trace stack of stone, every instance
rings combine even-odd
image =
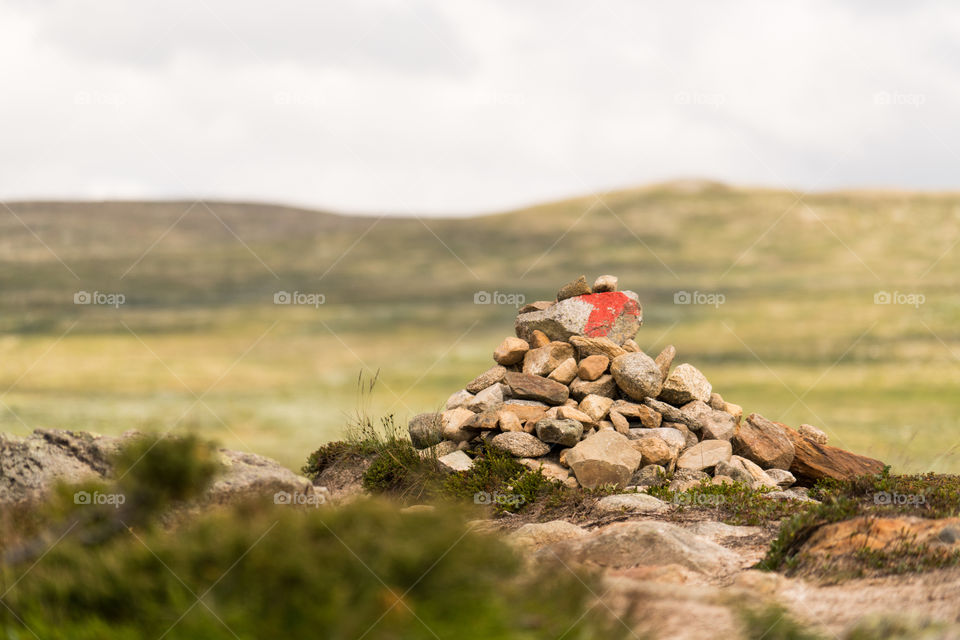
[[[595,488],[602,485],[637,486],[652,484],[668,473],[688,486],[712,476],[714,482],[740,481],[754,487],[789,487],[797,480],[790,470],[796,454],[795,439],[822,453],[827,447],[824,432],[805,424],[798,432],[753,413],[744,419],[741,407],[725,401],[698,369],[686,362],[673,367],[677,349],[670,345],[653,358],[644,353],[633,339],[642,322],[642,308],[634,291],[618,291],[616,276],[599,276],[591,288],[583,276],[561,288],[555,301],[534,302],[520,309],[515,323],[516,337],[506,337],[492,354],[496,364],[448,398],[445,412],[419,414],[408,423],[411,440],[426,455],[436,455],[442,466],[455,471],[468,469],[480,443],[513,456],[522,464],[573,487]]]

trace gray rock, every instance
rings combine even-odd
[[[588,337],[607,337],[618,345],[633,337],[638,329],[642,320],[642,312],[637,295],[631,291],[602,293],[565,299],[544,310],[517,315],[515,326],[517,335],[529,342],[534,330],[540,330],[553,341],[568,341],[572,336],[589,334]],[[609,316],[601,323],[596,323],[596,312]],[[620,310],[611,314],[610,309]]]
[[[514,457],[521,458],[537,458],[547,454],[550,450],[550,446],[541,441],[533,435],[523,432],[504,432],[493,437],[490,443],[493,448],[504,452]]]
[[[497,365],[478,376],[466,386],[466,391],[475,394],[492,385],[502,381],[507,370],[504,366]]]
[[[602,430],[596,432],[565,452],[565,462],[570,467],[580,484],[589,489],[604,485],[626,486],[633,474],[640,465],[642,455],[632,447],[629,439],[613,430]]]
[[[640,402],[647,397],[657,397],[661,392],[662,381],[660,371],[653,359],[640,351],[639,353],[627,353],[614,359],[610,366],[611,373],[620,389],[628,396]]]
[[[566,447],[571,447],[579,443],[583,432],[583,424],[573,419],[549,418],[545,418],[537,422],[535,427],[537,436],[541,441],[548,443],[554,443]]]
[[[22,437],[0,433],[0,472],[4,481],[0,484],[0,504],[44,498],[59,482],[73,484],[94,480],[108,480],[113,476],[112,460],[122,447],[145,435],[134,430],[117,437],[102,436],[89,433],[37,428],[30,436]],[[218,449],[219,471],[199,502],[211,504],[226,504],[256,496],[273,496],[277,491],[313,497],[319,492],[308,479],[297,475],[270,458],[251,453]]]
[[[677,468],[698,471],[704,471],[714,468],[720,461],[729,461],[733,453],[730,442],[722,440],[705,440],[684,451],[677,461]]]
[[[648,513],[661,513],[670,510],[671,506],[659,499],[643,493],[630,493],[628,494],[618,494],[606,496],[599,500],[594,507],[595,511],[606,514],[611,513],[631,512]]]
[[[654,437],[664,440],[673,451],[678,453],[686,447],[686,439],[684,435],[680,430],[673,428],[662,427],[653,429],[631,429],[630,436],[635,439]]]
[[[448,399],[445,406],[447,410],[453,409],[464,406],[468,402],[475,396],[466,390],[465,388],[452,394]]]
[[[733,416],[725,412],[715,410],[705,403],[699,400],[695,400],[681,406],[681,413],[685,419],[684,421],[691,429],[700,433],[702,439],[713,440],[730,440],[734,435],[736,427],[736,421]]]
[[[438,458],[438,462],[443,470],[454,472],[466,471],[473,467],[474,463],[472,459],[463,451],[458,450]]]
[[[664,422],[683,423],[689,427],[688,418],[677,408],[664,402],[650,398],[645,398],[642,403],[660,414]]]
[[[479,412],[494,411],[501,407],[504,401],[504,394],[501,384],[493,384],[477,393],[473,398],[466,402],[463,406],[468,409],[474,412]]]
[[[662,418],[661,414],[646,405],[633,403],[622,400],[617,400],[610,409],[616,412],[631,420],[638,420],[644,428],[652,429],[660,427],[662,423]]]
[[[541,552],[546,558],[555,554],[567,562],[585,563],[615,569],[645,566],[679,565],[702,574],[713,577],[730,574],[738,569],[741,563],[738,555],[714,543],[699,537],[675,525],[660,521],[647,520],[616,523],[599,529],[586,536],[561,542]]]
[[[772,468],[767,470],[766,471],[767,476],[771,478],[780,488],[788,488],[796,483],[796,477],[788,470]]]
[[[700,485],[703,481],[711,479],[706,472],[696,470],[684,469],[677,469],[674,474],[669,485],[669,489],[674,492],[682,492]]]
[[[418,451],[420,457],[424,459],[432,457],[435,458],[439,458],[458,450],[458,442],[447,440],[443,440],[435,445]]]
[[[715,475],[724,475],[755,490],[761,488],[777,488],[776,482],[771,478],[758,466],[746,458],[734,455],[727,461],[718,462],[715,468]]]
[[[663,383],[663,387],[659,395],[659,399],[675,406],[682,406],[694,400],[699,400],[705,403],[709,402],[712,391],[712,386],[702,373],[692,365],[684,363],[675,368]]]
[[[811,503],[818,503],[819,501],[809,497],[807,493],[796,487],[779,491],[773,491],[763,494],[763,497],[776,500],[787,500]]]
[[[517,545],[524,548],[537,548],[563,541],[583,537],[588,534],[587,530],[563,520],[556,520],[544,523],[531,523],[524,525],[507,536],[508,540]]]
[[[440,442],[443,438],[443,432],[442,415],[439,413],[421,413],[413,417],[408,424],[408,431],[414,447],[420,449],[432,446]]]
[[[828,444],[828,437],[825,432],[809,424],[801,424],[798,428],[799,434],[819,444]]]
[[[666,468],[660,465],[650,464],[642,467],[634,474],[631,483],[639,487],[660,486],[667,483],[666,476],[667,472]]]

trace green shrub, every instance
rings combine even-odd
[[[604,607],[595,607],[591,589],[600,592],[589,576],[575,575],[562,567],[527,568],[501,540],[467,531],[461,513],[444,508],[430,513],[402,513],[392,504],[365,501],[341,508],[300,509],[270,505],[251,505],[209,514],[177,530],[147,529],[125,533],[94,547],[83,547],[69,535],[33,565],[5,566],[1,574],[6,608],[0,609],[0,625],[9,637],[33,637],[69,640],[163,637],[170,639],[307,638],[557,638],[625,637],[628,630],[605,617]]]

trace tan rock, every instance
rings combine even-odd
[[[529,351],[530,347],[526,341],[516,337],[506,337],[496,349],[493,354],[494,359],[499,365],[508,366],[516,364],[522,361],[525,354]]]
[[[582,359],[592,355],[603,355],[611,360],[627,352],[625,349],[606,337],[591,337],[575,335],[569,339],[570,343],[577,349],[578,358]]]
[[[661,427],[663,416],[648,406],[634,403],[622,400],[619,400],[613,403],[611,410],[616,411],[628,419],[639,420],[644,428],[652,429]]]
[[[618,386],[626,395],[635,400],[640,401],[647,397],[655,398],[661,393],[662,379],[658,368],[653,359],[640,351],[639,353],[627,353],[614,359],[610,365],[610,370]]]
[[[631,445],[642,455],[642,464],[647,465],[652,464],[666,467],[670,467],[676,459],[676,453],[663,439],[656,437],[646,437],[639,439],[630,441]]]
[[[491,368],[478,376],[466,386],[466,391],[475,394],[492,385],[501,382],[508,370],[504,367],[499,365]]]
[[[750,460],[765,469],[770,468],[790,469],[795,453],[795,449],[791,440],[778,425],[753,412],[737,428],[732,440],[735,452],[739,455]]]
[[[531,335],[531,339],[529,342],[530,348],[540,348],[548,345],[551,341],[549,337],[546,334],[539,330],[534,330]]]
[[[602,485],[626,486],[635,471],[639,467],[642,457],[630,444],[630,439],[614,431],[602,430],[588,437],[566,452],[566,461],[580,483],[584,487],[592,489]]]
[[[472,431],[461,428],[464,423],[475,415],[471,410],[460,407],[442,412],[443,435],[444,439],[459,442],[470,441],[476,434]]]
[[[561,301],[570,298],[591,293],[591,289],[587,283],[585,276],[582,275],[575,280],[568,283],[561,287],[557,294],[557,301]]]
[[[522,431],[523,429],[522,424],[518,416],[511,411],[505,411],[501,410],[499,414],[499,425],[501,430],[505,432],[512,431]]]
[[[594,381],[587,381],[577,378],[571,382],[569,390],[571,396],[578,400],[582,400],[589,395],[597,395],[611,398],[615,398],[618,392],[616,382],[611,374],[605,374]]]
[[[733,416],[738,424],[741,420],[743,415],[743,408],[739,405],[728,402],[725,401],[723,411]]]
[[[677,459],[677,468],[693,471],[702,471],[714,468],[720,462],[729,461],[732,455],[732,448],[730,442],[723,440],[706,440],[688,449]]]
[[[614,403],[612,398],[596,395],[588,395],[579,402],[579,409],[590,417],[595,423],[599,423],[603,418],[607,416],[611,407]]]
[[[516,398],[536,400],[555,405],[563,404],[569,396],[570,390],[561,383],[534,375],[509,371],[504,374],[503,381],[509,387],[511,395]]]
[[[584,380],[593,381],[603,375],[610,363],[609,359],[603,355],[591,355],[581,360],[577,372],[578,377]]]
[[[563,361],[573,358],[574,353],[571,344],[564,342],[556,341],[549,343],[545,346],[527,351],[523,359],[523,373],[540,376],[546,376],[559,366]]]
[[[507,411],[516,415],[521,422],[531,421],[535,422],[543,417],[549,407],[544,404],[531,401],[519,401],[515,400],[511,401],[507,400],[501,408],[501,411]]]
[[[642,351],[636,341],[632,339],[628,339],[623,343],[622,347],[625,351],[634,353]]]
[[[608,292],[617,291],[618,283],[618,277],[611,275],[602,275],[597,277],[593,285],[592,290],[595,293]]]
[[[516,461],[533,472],[540,471],[543,476],[549,480],[560,482],[565,481],[570,475],[570,471],[559,464],[544,458],[521,458]]]
[[[558,365],[547,377],[567,386],[576,378],[578,367],[576,360],[571,357]]]
[[[676,348],[672,345],[667,345],[654,360],[660,369],[662,376],[662,380],[666,380],[669,375],[671,367],[677,353]]]
[[[609,419],[616,431],[624,435],[629,435],[630,425],[628,420],[622,415],[614,410],[609,411]]]
[[[596,427],[598,422],[589,415],[575,407],[565,406],[560,406],[557,411],[557,417],[563,419],[570,419],[581,423],[586,427]]]
[[[545,310],[554,304],[554,301],[534,301],[536,302],[528,303],[519,309],[518,314],[522,314],[537,311],[541,311]]]

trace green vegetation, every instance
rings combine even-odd
[[[667,502],[678,505],[681,511],[687,508],[708,508],[714,511],[717,519],[728,524],[756,526],[776,521],[804,510],[805,504],[799,501],[771,499],[763,496],[768,491],[752,489],[743,483],[737,482],[715,485],[708,479],[693,487],[683,491],[673,491],[664,485],[649,488],[648,493]]]
[[[741,609],[741,616],[744,626],[744,637],[753,640],[820,640],[824,637],[801,624],[781,606],[775,605],[765,606],[747,606]]]
[[[514,306],[474,304],[475,291],[520,293],[528,300],[550,298],[568,278],[612,273],[641,296],[645,319],[637,340],[647,353],[673,342],[681,360],[697,364],[726,399],[791,425],[807,422],[825,429],[837,446],[885,460],[899,472],[960,472],[956,426],[960,408],[960,304],[958,300],[960,196],[948,194],[872,193],[813,193],[798,204],[792,192],[711,187],[689,192],[666,185],[604,194],[606,207],[587,197],[499,215],[464,219],[355,218],[270,206],[225,204],[197,205],[180,219],[191,203],[9,204],[30,231],[11,215],[0,215],[0,360],[0,389],[8,390],[0,408],[0,430],[23,433],[38,425],[118,434],[126,429],[192,431],[230,447],[267,454],[294,468],[321,442],[343,438],[343,416],[352,408],[357,371],[380,369],[384,391],[371,409],[404,424],[414,413],[438,409],[450,394],[489,365],[492,348],[512,329]],[[123,292],[127,302],[119,308],[73,304],[74,292]],[[320,307],[272,304],[275,291],[320,292],[327,297]],[[722,293],[722,306],[673,304],[677,291]],[[925,295],[923,305],[873,303],[880,291]]]
[[[341,508],[299,508],[258,501],[227,508],[208,509],[172,529],[158,524],[166,521],[167,508],[198,494],[209,480],[209,449],[194,441],[160,441],[142,442],[121,456],[127,463],[140,459],[116,486],[101,486],[102,491],[126,490],[129,499],[121,508],[73,504],[50,510],[16,536],[4,537],[5,562],[0,569],[5,608],[0,611],[0,628],[6,638],[38,637],[63,640],[124,639],[155,637],[195,639],[292,637],[355,638],[569,638],[626,637],[630,632],[594,604],[599,587],[590,575],[580,575],[558,565],[526,566],[502,540],[470,531],[466,523],[467,512],[443,505],[434,512],[404,513],[387,501],[360,501]],[[90,536],[105,522],[122,522],[107,535]],[[17,508],[12,506],[2,522],[15,529]],[[130,512],[143,515],[136,523],[125,518]]]

